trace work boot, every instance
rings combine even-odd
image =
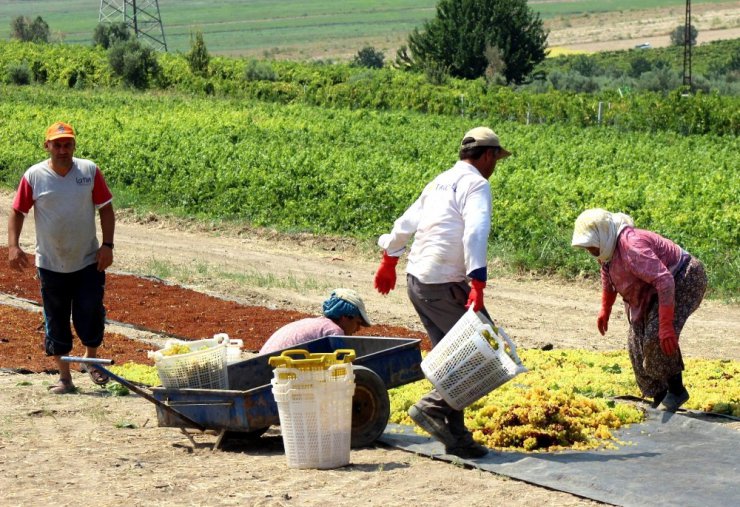
[[[465,435],[470,433],[465,425],[464,418],[464,410],[454,410],[447,414],[446,418],[448,426],[452,434],[457,438],[463,437]]]
[[[651,405],[652,408],[658,408],[661,403],[666,396],[668,391],[667,390],[663,390],[660,392],[655,396]]]
[[[415,423],[434,438],[442,443],[446,448],[454,446],[457,440],[450,431],[444,416],[432,413],[421,408],[417,405],[414,405],[409,409],[408,414]]]
[[[464,423],[464,411],[453,411],[448,414],[447,419],[448,425],[453,435],[457,440],[452,446],[446,446],[446,453],[465,459],[479,458],[484,456],[489,452],[488,448],[477,443],[473,438],[472,434],[467,428]]]
[[[454,455],[464,459],[471,459],[480,458],[487,455],[490,449],[472,440],[468,443],[457,444],[453,446],[446,446],[445,449],[446,454]]]
[[[668,392],[665,397],[660,404],[659,409],[669,412],[676,412],[690,397],[688,392],[683,386],[682,389],[679,393]]]

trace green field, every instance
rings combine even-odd
[[[286,48],[305,48],[306,54],[320,55],[322,48],[344,48],[351,53],[368,44],[380,47],[403,41],[410,31],[435,15],[436,0],[323,0],[308,2],[304,0],[253,1],[231,0],[160,0],[159,5],[169,51],[186,51],[189,47],[190,32],[194,29],[203,30],[209,50],[215,53],[277,54]],[[0,39],[9,37],[11,20],[20,15],[31,17],[42,16],[48,23],[56,40],[62,39],[68,43],[88,43],[97,24],[100,2],[92,0],[11,0],[0,2]],[[683,10],[685,3],[677,0],[585,0],[581,1],[532,1],[529,5],[544,18],[579,15],[590,13],[672,7]],[[695,0],[693,4],[708,3],[726,3],[730,1]]]
[[[351,110],[177,94],[142,94],[111,90],[61,92],[50,87],[1,87],[0,97],[0,185],[14,189],[25,169],[43,157],[39,135],[48,124],[60,118],[75,124],[81,141],[78,156],[98,160],[115,192],[119,207],[161,210],[209,220],[227,219],[284,231],[348,236],[373,242],[416,197],[426,181],[455,162],[458,139],[473,123],[470,118],[396,111]],[[598,207],[629,212],[639,226],[665,234],[706,263],[713,294],[736,297],[738,289],[738,239],[740,146],[737,136],[696,135],[685,136],[671,132],[626,132],[621,129],[559,125],[527,125],[497,120],[495,127],[515,155],[498,169],[491,181],[495,209],[490,251],[512,268],[573,276],[594,271],[593,260],[569,247],[574,220],[584,208]],[[477,118],[474,123],[493,124],[487,118]]]

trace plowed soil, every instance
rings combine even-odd
[[[246,305],[209,295],[159,280],[123,274],[107,273],[105,303],[108,319],[160,335],[193,340],[210,337],[217,332],[225,332],[232,338],[243,340],[245,351],[257,351],[271,334],[282,325],[311,315],[301,312]],[[51,371],[54,361],[42,354],[44,331],[42,313],[0,304],[0,324],[4,330],[0,342],[0,367],[33,372]],[[22,271],[11,270],[5,261],[0,266],[0,292],[26,301],[33,305],[40,305],[40,288],[35,268],[31,267]],[[99,352],[100,357],[114,358],[118,363],[129,361],[148,363],[146,351],[153,348],[115,333],[107,333]],[[426,335],[400,327],[380,324],[370,327],[363,334],[369,336],[415,337],[422,339],[425,347],[429,345]],[[76,339],[72,355],[82,355],[84,349]],[[7,259],[7,247],[0,247],[0,258]]]

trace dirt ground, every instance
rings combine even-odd
[[[6,505],[77,504],[83,496],[108,505],[326,505],[448,505],[451,501],[461,505],[488,506],[494,498],[506,498],[509,505],[590,505],[590,500],[380,446],[352,451],[350,466],[328,471],[287,469],[278,429],[273,429],[256,444],[227,441],[221,451],[211,452],[215,435],[196,435],[195,445],[175,428],[158,428],[153,404],[137,396],[113,397],[94,385],[85,374],[75,373],[78,395],[52,396],[45,389],[57,377],[45,373],[21,374],[0,368],[0,485]],[[272,328],[304,314],[316,314],[331,288],[345,285],[361,292],[380,336],[420,335],[421,328],[406,297],[403,277],[389,296],[379,296],[371,287],[378,254],[347,240],[297,236],[289,237],[230,226],[205,226],[151,216],[139,217],[120,212],[116,229],[114,270],[109,274],[106,296],[110,319],[150,329],[146,332],[121,325],[109,326],[104,351],[119,360],[129,354],[138,359],[161,338],[160,331],[198,338],[225,331],[255,348]],[[600,297],[595,281],[564,282],[552,279],[493,277],[485,301],[493,315],[521,347],[539,347],[549,343],[558,348],[615,349],[623,346],[627,330],[622,310],[616,311],[606,338],[597,334],[594,323]],[[0,268],[0,351],[24,337],[30,344],[16,364],[1,364],[5,368],[32,365],[44,356],[40,348],[43,329],[34,291],[33,270],[14,277]],[[689,321],[681,338],[687,356],[740,359],[740,307],[708,300]],[[31,253],[34,244],[33,221],[29,215],[21,243]],[[188,287],[175,287],[128,274],[165,276]],[[9,209],[11,195],[1,192],[0,209]],[[258,314],[268,327],[258,327]]]
[[[544,28],[549,32],[548,43],[549,48],[562,48],[591,52],[629,49],[649,41],[652,47],[670,46],[670,35],[676,27],[685,23],[685,2],[676,2],[675,7],[617,11],[576,15],[566,15],[543,20]],[[408,34],[399,32],[375,37],[341,38],[334,41],[321,41],[314,44],[273,48],[270,56],[281,59],[333,59],[348,60],[355,57],[358,47],[371,46],[383,52],[388,62],[393,60],[399,47],[408,44]],[[697,44],[702,44],[710,41],[740,38],[740,1],[692,5],[692,23],[698,30]],[[264,49],[231,51],[223,54],[263,57]],[[538,3],[547,3],[549,0],[529,1],[530,6],[536,10]]]
[[[592,52],[627,49],[646,42],[650,43],[652,47],[664,47],[670,45],[670,35],[677,26],[685,24],[685,3],[677,3],[676,7],[634,11],[611,12],[600,14],[595,13],[584,15],[554,18],[546,21],[545,26],[550,32],[548,39],[549,46]],[[740,38],[740,2],[728,2],[717,4],[692,4],[692,23],[698,30],[697,43],[701,44],[717,40]]]

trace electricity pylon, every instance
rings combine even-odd
[[[100,0],[99,22],[124,22],[134,33],[136,37],[143,40],[157,50],[168,51],[159,7],[158,0]]]

